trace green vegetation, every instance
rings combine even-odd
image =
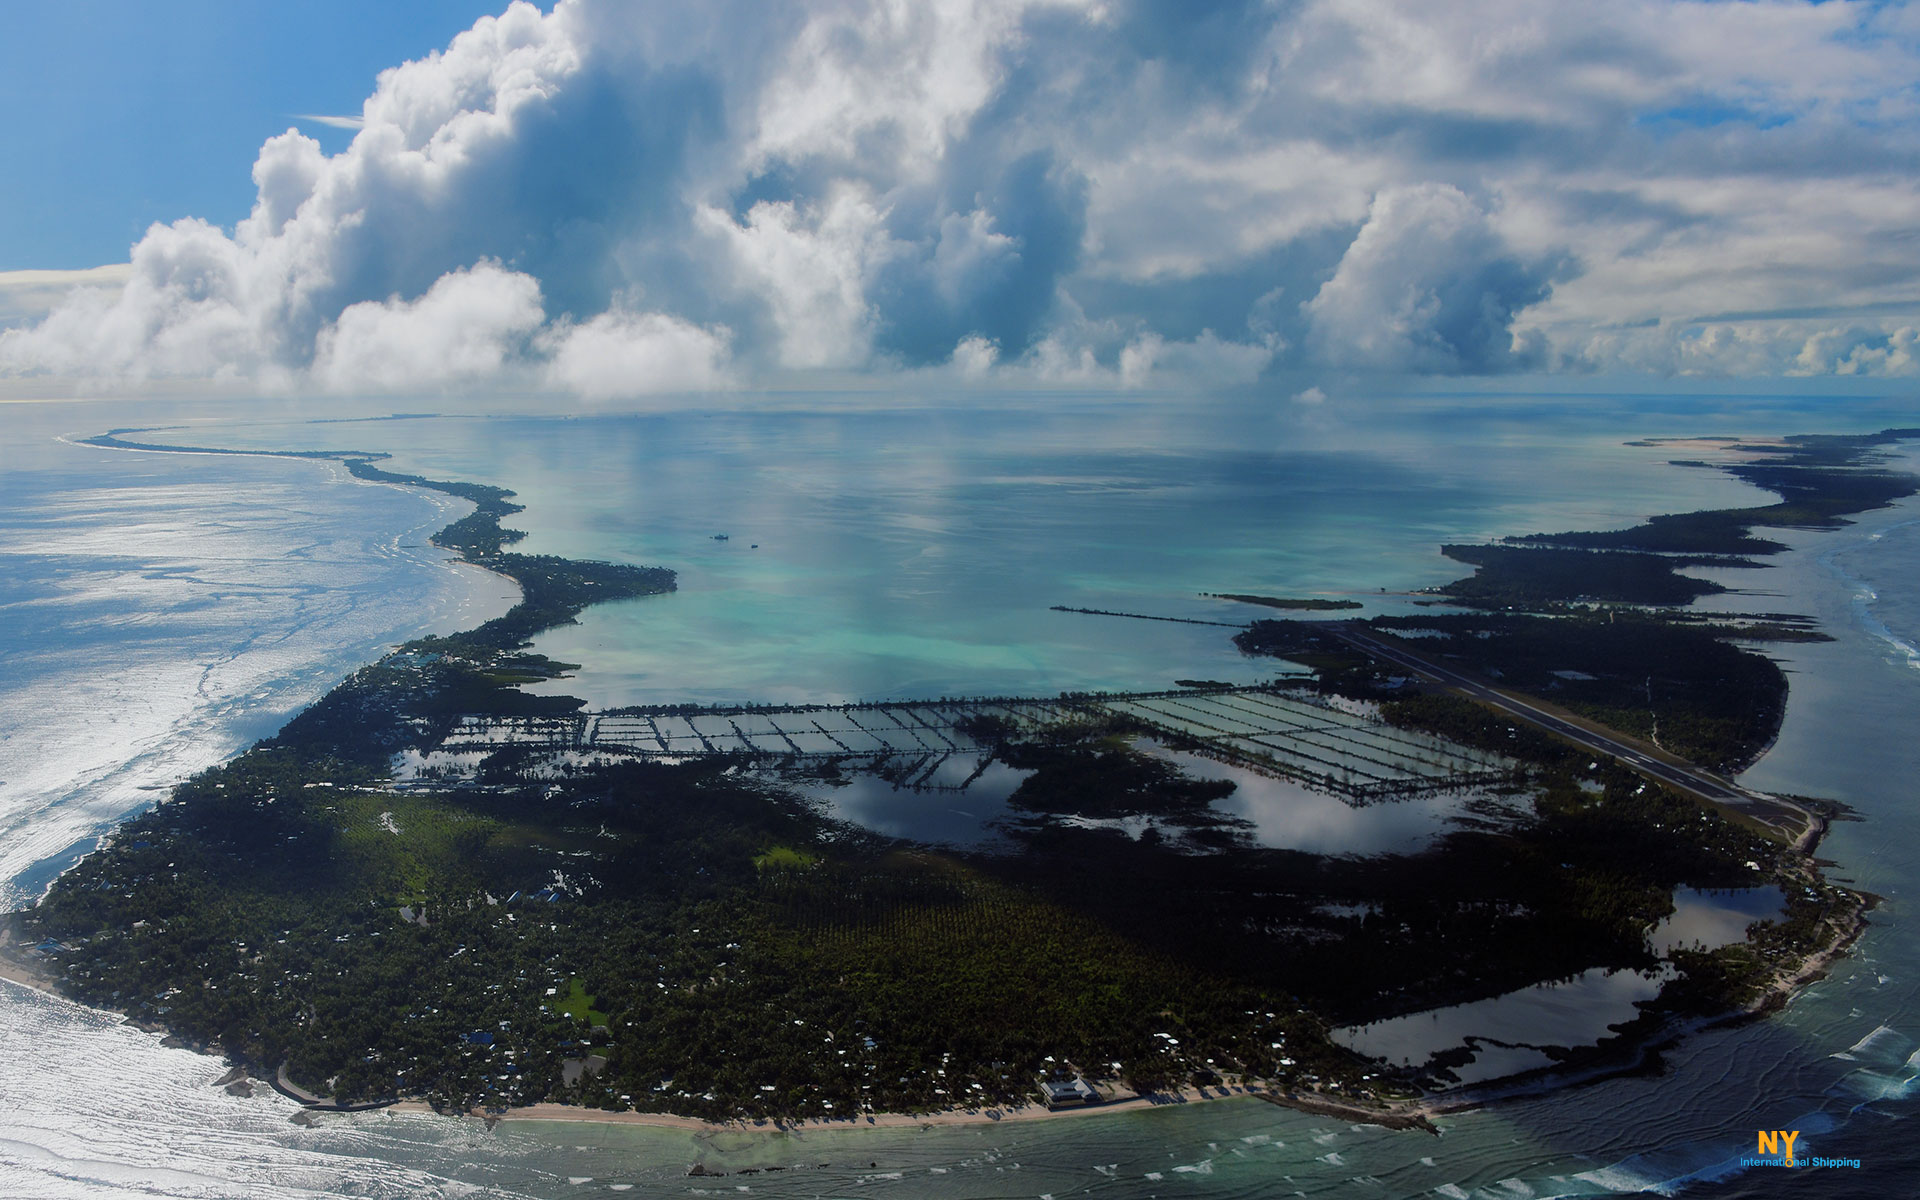
[[[1441,587],[1440,592],[1457,602],[1481,608],[1536,608],[1563,602],[1606,602],[1653,605],[1679,605],[1726,590],[1718,584],[1678,574],[1676,568],[1708,562],[1724,566],[1758,565],[1749,562],[1666,557],[1648,553],[1557,548],[1520,548],[1512,546],[1449,545],[1440,548],[1447,557],[1477,567],[1476,574]]]
[[[1665,913],[1674,885],[1733,886],[1784,860],[1781,849],[1627,773],[1544,754],[1520,793],[1424,854],[1350,860],[1256,847],[1207,805],[1226,785],[1195,780],[1096,731],[1087,741],[1008,745],[1008,758],[1035,771],[1016,798],[1015,853],[941,853],[832,825],[786,794],[714,760],[682,766],[615,765],[527,786],[397,794],[365,766],[266,746],[197,778],[67,875],[23,922],[26,935],[64,941],[65,989],[80,999],[122,1008],[268,1072],[284,1061],[295,1081],[345,1099],[420,1094],[457,1108],[560,1099],[708,1116],[815,1116],[1021,1102],[1049,1056],[1144,1087],[1166,1087],[1206,1070],[1357,1093],[1364,1065],[1325,1040],[1325,1026],[1490,994],[1598,965],[1649,966],[1644,931]],[[592,1052],[608,1060],[601,1073],[562,1084],[563,1064]],[[1148,817],[1156,832],[1136,838],[1086,821]],[[1515,753],[1504,728],[1451,731]]]
[[[23,922],[27,934],[67,942],[65,988],[79,999],[126,1009],[268,1072],[285,1061],[294,1080],[344,1099],[414,1094],[459,1108],[555,1098],[709,1116],[846,1115],[864,1108],[910,1111],[1023,1101],[1049,1055],[1154,1086],[1177,1082],[1206,1058],[1267,1070],[1276,1040],[1319,1079],[1349,1078],[1359,1065],[1323,1040],[1318,1022],[1282,995],[1234,981],[1232,972],[1154,950],[973,863],[831,828],[797,802],[724,767],[621,765],[543,787],[404,797],[360,782],[308,788],[287,751],[265,749],[198,778],[64,878]],[[569,1088],[559,1083],[564,1062],[591,1050],[609,1059],[604,1071]],[[787,848],[768,869],[766,845]]]
[[[405,791],[391,781],[392,754],[435,746],[464,714],[567,715],[579,701],[523,694],[516,684],[566,669],[525,649],[526,638],[598,601],[671,588],[672,572],[510,553],[499,519],[517,510],[502,489],[387,474],[367,455],[338,456],[358,475],[461,494],[478,507],[435,540],[521,582],[523,603],[475,631],[414,642],[359,672],[248,754],[193,778],[71,871],[17,924],[26,937],[57,939],[62,988],[343,1100],[420,1095],[456,1110],[553,1100],[729,1119],[1000,1106],[1028,1101],[1036,1074],[1066,1064],[1148,1090],[1225,1075],[1365,1098],[1374,1068],[1329,1041],[1327,1027],[1488,996],[1591,967],[1651,967],[1646,931],[1670,911],[1673,888],[1783,884],[1790,913],[1744,947],[1675,957],[1683,972],[1651,1014],[1715,1011],[1754,998],[1780,968],[1830,944],[1860,905],[1791,851],[1623,768],[1463,700],[1385,687],[1390,672],[1310,622],[1258,621],[1236,640],[1316,667],[1323,687],[1382,698],[1385,719],[1509,757],[1513,782],[1475,802],[1471,819],[1421,853],[1350,858],[1260,847],[1220,805],[1234,785],[1191,777],[1133,744],[1124,720],[1063,723],[1035,734],[986,714],[961,727],[1027,776],[1011,797],[1005,849],[964,853],[919,846],[834,823],[796,796],[720,757],[678,765],[561,762],[542,746],[503,746],[467,787]],[[1785,687],[1777,667],[1730,644],[1793,618],[1724,624],[1570,607],[1573,594],[1535,590],[1554,615],[1460,613],[1371,624],[1713,763],[1736,763],[1772,734]],[[1551,546],[1518,555],[1621,554]]]
[[[502,617],[453,638],[428,639],[404,648],[417,654],[458,653],[489,655],[514,650],[539,631],[570,622],[588,605],[674,590],[675,574],[669,569],[509,553],[503,548],[526,537],[525,532],[501,528],[499,520],[523,510],[508,489],[462,481],[442,481],[385,471],[373,463],[391,457],[385,453],[358,451],[275,451],[175,446],[126,440],[122,435],[149,430],[121,429],[83,440],[88,444],[123,449],[339,461],[357,478],[422,488],[472,501],[476,511],[433,534],[432,544],[458,553],[464,560],[512,578],[522,589],[523,600]],[[551,678],[553,664],[543,668],[530,659],[509,665],[528,678]]]
[[[1331,633],[1319,623],[1288,620],[1258,620],[1232,639],[1244,654],[1280,657],[1312,669],[1321,693],[1359,698],[1374,698],[1393,694],[1386,686],[1403,673],[1398,667],[1379,664]]]
[[[754,857],[753,862],[755,867],[761,871],[776,870],[799,870],[813,866],[819,861],[817,857],[809,853],[790,846],[776,846]]]
[[[1515,726],[1466,701],[1431,695],[1386,703],[1388,719],[1514,757],[1523,770],[1506,797],[1488,796],[1480,817],[1423,853],[1348,859],[1253,846],[1228,819],[1196,820],[1191,781],[1173,780],[1116,802],[1096,786],[1117,774],[1109,750],[1061,754],[1022,788],[1049,793],[1046,811],[1014,801],[1032,815],[1009,828],[1022,852],[984,860],[981,867],[1126,934],[1138,943],[1193,963],[1226,964],[1246,983],[1284,991],[1332,1023],[1359,1021],[1494,994],[1597,966],[1648,967],[1645,931],[1668,912],[1674,886],[1747,886],[1757,880],[1750,861],[1771,872],[1789,857],[1777,844],[1607,761],[1598,765],[1566,743]],[[1137,839],[1084,821],[1122,815],[1151,815],[1161,829]]]
[[[1547,699],[1602,725],[1645,739],[1695,762],[1729,772],[1747,765],[1770,744],[1784,713],[1787,682],[1777,664],[1737,643],[1825,638],[1806,619],[1788,614],[1718,615],[1656,611],[1725,589],[1678,573],[1688,565],[1747,566],[1785,547],[1751,535],[1752,528],[1827,528],[1916,491],[1920,480],[1876,467],[1876,449],[1920,433],[1909,428],[1858,437],[1798,437],[1770,447],[1737,447],[1763,456],[1722,469],[1782,496],[1780,505],[1660,516],[1630,530],[1517,537],[1500,546],[1444,546],[1446,555],[1477,567],[1475,574],[1438,590],[1453,603],[1499,613],[1378,619],[1358,624],[1376,637],[1401,635],[1418,654]],[[1517,758],[1536,772],[1535,824],[1518,838],[1553,853],[1579,893],[1566,919],[1580,946],[1601,947],[1661,905],[1666,882],[1720,875],[1729,886],[1775,879],[1789,897],[1788,913],[1739,945],[1672,956],[1681,973],[1616,1041],[1645,1037],[1666,1017],[1727,1012],[1765,996],[1783,971],[1851,935],[1866,900],[1823,881],[1811,859],[1752,845],[1752,855],[1735,864],[1744,835],[1706,811],[1581,749],[1464,699],[1407,688],[1402,668],[1370,658],[1320,623],[1262,620],[1235,637],[1243,651],[1279,655],[1313,668],[1322,690],[1379,699],[1388,721]],[[1529,955],[1536,966],[1551,959],[1551,946]],[[1371,956],[1344,970],[1364,978]],[[1496,869],[1513,876],[1525,869],[1509,862]],[[1643,860],[1629,871],[1626,855]]]
[[[1370,624],[1375,631],[1428,633],[1413,644],[1424,654],[1462,663],[1517,690],[1543,697],[1601,724],[1654,743],[1682,757],[1717,770],[1732,771],[1745,767],[1771,742],[1784,715],[1788,681],[1772,659],[1731,644],[1731,637],[1752,638],[1752,632],[1723,626],[1671,622],[1656,616],[1629,611],[1544,617],[1509,615],[1382,618]]]
[[[1749,483],[1783,496],[1781,504],[1656,516],[1640,526],[1618,531],[1539,534],[1509,540],[1522,543],[1689,554],[1774,554],[1786,548],[1780,542],[1751,537],[1752,528],[1833,528],[1845,523],[1844,517],[1884,506],[1915,491],[1912,476],[1862,467],[1875,449],[1920,435],[1920,429],[1890,429],[1867,435],[1803,435],[1787,438],[1781,446],[1733,446],[1766,455],[1757,461],[1732,463],[1720,468]],[[1706,463],[1686,462],[1675,465],[1706,467]]]
[[[519,684],[559,677],[571,666],[524,650],[528,640],[544,629],[569,623],[590,604],[673,591],[676,577],[670,569],[517,554],[500,548],[526,536],[520,531],[501,529],[498,520],[521,510],[507,489],[391,473],[372,466],[372,454],[304,452],[286,456],[339,458],[356,477],[431,489],[472,501],[477,510],[435,534],[431,541],[470,562],[515,580],[523,598],[505,614],[464,633],[418,639],[353,674],[318,703],[298,715],[264,746],[292,749],[309,759],[339,758],[375,768],[401,749],[434,746],[462,715],[477,714],[535,716],[568,714],[582,705],[574,698],[539,696],[519,691]],[[281,452],[236,452],[278,456]]]
[[[1573,713],[1717,771],[1736,772],[1754,761],[1771,743],[1783,718],[1788,687],[1785,675],[1772,659],[1734,644],[1764,639],[1769,626],[1681,621],[1633,610],[1601,611],[1567,609],[1552,617],[1520,614],[1462,614],[1376,618],[1361,625],[1375,636],[1404,635],[1407,647],[1436,662],[1467,670],[1515,691],[1543,698]],[[1378,663],[1322,629],[1298,622],[1262,621],[1234,639],[1245,652],[1278,656],[1313,667],[1321,691],[1390,700],[1404,695],[1404,688],[1387,686],[1406,674],[1399,666]],[[1454,729],[1438,729],[1443,736],[1464,741]]]
[[[1363,607],[1361,603],[1349,600],[1332,600],[1317,598],[1287,598],[1235,593],[1216,593],[1202,592],[1203,597],[1227,600],[1285,610],[1330,611],[1359,609]]]
[[[611,1019],[608,1014],[594,1007],[595,998],[588,995],[581,980],[576,976],[568,981],[567,992],[555,1006],[559,1011],[589,1026],[606,1026]]]
[[[1152,814],[1181,824],[1214,823],[1220,819],[1210,805],[1234,792],[1234,784],[1223,780],[1191,780],[1170,762],[1135,752],[1117,738],[1094,743],[1084,739],[1016,744],[1003,747],[1000,757],[1011,766],[1032,772],[1009,797],[1011,807],[1035,813],[1070,814],[1099,820]]]
[[[1613,532],[1534,535],[1494,546],[1443,546],[1447,556],[1476,566],[1475,574],[1437,589],[1452,602],[1500,614],[1373,619],[1360,625],[1374,634],[1418,636],[1409,648],[1557,704],[1579,715],[1717,770],[1732,771],[1748,765],[1771,743],[1786,709],[1787,679],[1770,659],[1735,643],[1823,640],[1805,619],[1788,614],[1730,615],[1652,611],[1623,606],[1673,607],[1726,589],[1676,572],[1687,565],[1759,566],[1735,554],[1767,555],[1785,547],[1749,536],[1753,527],[1832,527],[1851,515],[1914,493],[1920,480],[1873,466],[1876,449],[1920,432],[1897,429],[1857,437],[1799,436],[1772,447],[1736,447],[1766,454],[1722,469],[1784,497],[1780,505],[1658,516],[1635,528]],[[1385,686],[1401,669],[1376,663],[1315,624],[1262,620],[1235,637],[1243,651],[1284,657],[1315,669],[1324,690],[1371,696],[1392,695]]]
[[[1890,429],[1867,435],[1799,435],[1775,445],[1730,447],[1761,456],[1718,468],[1783,498],[1775,505],[1654,516],[1641,525],[1624,530],[1526,535],[1498,547],[1445,546],[1447,556],[1477,566],[1476,574],[1440,589],[1455,602],[1481,608],[1538,608],[1566,602],[1593,601],[1676,606],[1725,589],[1675,573],[1688,565],[1755,566],[1746,556],[1768,556],[1787,548],[1781,543],[1752,536],[1753,528],[1835,528],[1851,515],[1885,506],[1920,489],[1915,476],[1878,469],[1874,453],[1883,446],[1920,436],[1920,429]]]

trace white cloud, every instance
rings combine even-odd
[[[1165,348],[1165,340],[1157,334],[1147,333],[1132,340],[1120,351],[1118,363],[1120,385],[1124,388],[1137,388],[1145,385],[1152,373],[1155,365]]]
[[[1912,326],[1902,326],[1888,331],[1854,328],[1825,330],[1807,338],[1793,359],[1789,374],[1820,375],[1912,376],[1920,373],[1920,331]]]
[[[1118,360],[1119,385],[1124,389],[1179,382],[1219,387],[1252,382],[1274,358],[1275,344],[1231,342],[1219,338],[1210,331],[1203,331],[1197,338],[1172,342],[1152,332],[1140,334],[1121,349]]]
[[[1916,353],[1920,348],[1920,330],[1905,325],[1882,338],[1868,338],[1853,346],[1844,360],[1836,364],[1835,373],[1845,375],[1913,376],[1920,373],[1920,360]]]
[[[1345,368],[1433,372],[1488,371],[1508,366],[1517,357],[1510,331],[1514,314],[1546,296],[1546,270],[1519,261],[1494,231],[1484,209],[1454,187],[1431,184],[1383,192],[1375,198],[1365,224],[1340,261],[1335,274],[1304,307],[1310,322],[1309,346],[1321,361]]]
[[[120,288],[132,275],[131,263],[123,263],[76,270],[28,270],[0,271],[0,329],[44,318],[77,288]]]
[[[740,285],[764,299],[771,310],[781,365],[796,367],[841,367],[861,364],[871,349],[875,315],[866,298],[866,286],[874,271],[895,253],[884,227],[884,215],[860,186],[848,184],[837,187],[821,206],[805,211],[788,202],[762,202],[753,206],[742,224],[711,207],[700,210],[701,224],[723,244]]]
[[[1126,336],[1112,326],[1084,323],[1061,328],[1017,358],[1004,358],[996,344],[975,335],[961,340],[939,370],[962,381],[1020,389],[1049,388],[1141,390],[1192,390],[1235,386],[1255,381],[1274,359],[1276,343],[1229,341],[1205,331],[1193,339],[1170,340],[1148,330]]]
[[[206,222],[188,218],[168,226],[154,225],[135,247],[126,280],[117,293],[97,287],[77,290],[39,325],[0,334],[0,365],[15,372],[84,377],[118,377],[135,380],[172,376],[217,377],[253,374],[269,362],[268,337],[255,317],[251,264],[238,245]]]
[[[1029,9],[1095,7],[1088,3],[1035,3],[1031,0],[879,0],[873,3],[819,4],[786,51],[779,72],[761,94],[756,127],[744,157],[750,170],[771,162],[818,158],[857,164],[876,157],[910,178],[935,170],[950,143],[964,134],[969,120],[994,97],[1006,73],[1005,49],[1022,41],[1021,21]]]
[[[1199,7],[1088,0],[818,0],[775,10],[751,0],[681,6],[560,0],[550,14],[517,2],[426,58],[384,71],[358,117],[301,116],[356,132],[339,154],[291,128],[260,148],[252,213],[231,230],[189,218],[153,226],[123,271],[52,304],[50,280],[0,283],[1,372],[128,380],[229,377],[325,388],[436,388],[493,372],[595,395],[629,395],[640,378],[695,390],[834,372],[928,368],[984,385],[1051,381],[1086,387],[1217,385],[1311,368],[1461,373],[1527,369],[1836,374],[1909,372],[1920,314],[1920,116],[1911,87],[1920,59],[1910,11],[1860,3],[1486,0],[1447,7],[1407,0],[1235,0]]]
[[[332,128],[357,131],[365,126],[364,118],[355,116],[315,114],[295,114],[295,120],[315,123]]]
[[[1039,382],[1053,384],[1103,385],[1117,383],[1112,371],[1103,370],[1091,346],[1070,344],[1066,337],[1054,332],[1035,346],[1021,366]]]
[[[974,380],[982,379],[999,359],[999,348],[994,342],[973,334],[957,343],[952,353],[951,364],[964,379]]]
[[[328,172],[328,162],[317,141],[290,129],[264,143],[252,170],[252,178],[256,188],[256,201],[246,231],[250,241],[280,235],[306,202],[313,198],[316,189]]]
[[[363,302],[346,307],[336,322],[319,335],[312,376],[324,389],[339,392],[403,393],[433,390],[496,376],[542,322],[539,284],[530,277],[485,262],[441,277],[424,295],[410,301],[394,297],[382,302]]]
[[[1221,270],[1301,236],[1362,221],[1384,166],[1369,152],[1352,153],[1297,139],[1274,145],[1247,145],[1242,131],[1230,120],[1208,120],[1173,141],[1144,144],[1119,161],[1100,164],[1095,171],[1089,214],[1090,238],[1102,251],[1088,269],[1098,275],[1145,281],[1191,277]]]
[[[1017,240],[993,230],[991,215],[980,208],[966,214],[950,213],[942,219],[932,261],[935,289],[948,304],[958,304],[985,285],[1004,276],[1020,255]]]
[[[635,313],[616,309],[601,314],[581,325],[560,327],[547,335],[547,350],[553,355],[547,369],[548,380],[561,389],[593,399],[620,398],[659,393],[705,391],[728,386],[727,368],[730,334],[725,328],[706,329],[662,313]]]
[[[476,260],[499,255],[476,234],[471,211],[484,206],[490,171],[509,166],[520,148],[519,124],[579,66],[566,21],[517,3],[499,18],[484,18],[440,54],[384,72],[365,108],[365,127],[342,154],[326,157],[315,141],[291,130],[266,142],[253,169],[258,196],[251,215],[230,233],[193,219],[153,227],[133,249],[130,279],[117,297],[79,293],[38,326],[0,340],[0,370],[139,380],[167,376],[259,378],[315,366],[315,380],[327,387],[430,378],[434,372],[399,346],[378,343],[378,331],[392,320],[422,319],[389,296],[429,296],[429,313],[494,281],[486,272],[461,273]],[[480,339],[457,349],[480,357],[449,364],[445,371],[460,375],[488,357]]]

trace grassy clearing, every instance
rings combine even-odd
[[[590,1025],[607,1025],[610,1019],[608,1014],[594,1007],[596,998],[587,994],[581,981],[577,976],[569,981],[568,992],[557,1006],[560,1011]]]
[[[812,866],[817,860],[816,856],[782,844],[753,857],[753,862],[755,868],[763,872],[771,869],[802,869]]]

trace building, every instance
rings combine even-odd
[[[1049,1109],[1082,1106],[1097,1103],[1100,1097],[1091,1086],[1079,1075],[1069,1077],[1041,1078],[1040,1085],[1042,1097]]]

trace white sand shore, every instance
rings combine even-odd
[[[760,1119],[716,1122],[664,1113],[602,1110],[554,1103],[543,1103],[481,1115],[500,1121],[570,1122],[646,1126],[704,1132],[739,1131],[838,1130],[953,1126],[1081,1117],[1175,1105],[1263,1095],[1261,1087],[1235,1085],[1209,1089],[1183,1088],[1178,1091],[1142,1095],[1109,1085],[1104,1090],[1109,1097],[1094,1105],[1054,1109],[1035,1104],[1019,1106],[948,1110],[923,1114],[875,1113],[846,1118],[791,1120]],[[388,1111],[423,1113],[436,1111],[421,1101],[404,1101],[389,1107]]]

